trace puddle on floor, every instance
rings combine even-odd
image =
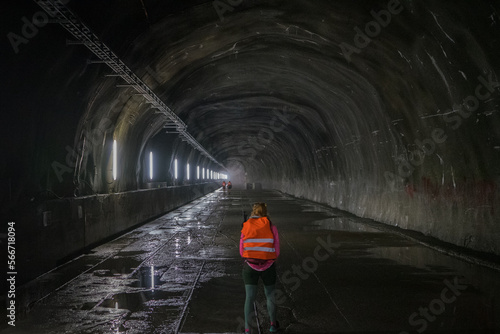
[[[149,267],[141,267],[136,275],[138,279],[129,285],[131,287],[138,287],[150,289],[154,289],[167,282],[161,279],[162,275],[163,275],[167,268],[165,267],[157,267],[151,266]]]
[[[100,306],[105,308],[122,309],[126,309],[132,312],[147,311],[152,311],[152,309],[160,307],[179,307],[184,305],[184,296],[178,292],[173,292],[158,290],[146,290],[144,291],[129,293],[123,293],[117,294],[110,298],[103,301]]]
[[[140,265],[141,262],[142,261],[127,257],[115,257],[105,261],[97,266],[96,266],[92,273],[96,276],[103,277],[116,276],[127,275],[131,273]]]

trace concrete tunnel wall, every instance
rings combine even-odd
[[[219,188],[218,182],[208,182],[203,184],[146,189],[121,193],[96,195],[47,201],[30,212],[34,220],[34,224],[24,221],[17,221],[17,233],[24,237],[18,240],[18,266],[23,273],[21,282],[25,282],[63,263],[73,257],[106,240],[196,199]],[[36,299],[32,291],[29,297],[32,301]]]
[[[229,3],[222,1],[183,1],[176,4],[150,0],[143,7],[134,1],[126,1],[118,8],[109,3],[71,1],[67,5],[143,79],[188,126],[188,131],[219,161],[225,165],[234,183],[260,182],[265,186],[346,210],[358,215],[420,232],[460,246],[500,255],[499,176],[500,172],[499,67],[500,52],[499,7],[495,1],[445,3],[438,1],[244,1]],[[39,25],[36,34],[17,44],[5,37],[2,48],[9,51],[2,63],[5,134],[12,139],[2,150],[6,158],[0,164],[2,175],[2,214],[6,220],[22,220],[34,225],[36,219],[23,212],[23,208],[60,198],[133,191],[149,187],[146,168],[148,151],[154,150],[159,164],[155,185],[172,186],[172,158],[213,169],[219,168],[176,137],[163,131],[164,119],[130,88],[116,86],[124,83],[119,78],[106,76],[112,72],[103,64],[88,64],[93,57],[83,46],[65,45],[69,35],[56,24]],[[30,19],[41,10],[33,3],[12,5],[2,27],[3,36],[23,35],[23,16]],[[112,180],[111,150],[113,139],[118,140],[121,165],[118,180]],[[176,183],[189,185],[194,182],[183,179]]]
[[[34,302],[38,301],[51,292],[51,284],[31,285],[29,281],[45,273],[97,245],[135,227],[211,192],[220,187],[218,182],[209,182],[201,184],[147,189],[122,193],[97,195],[48,201],[36,208],[36,212],[31,212],[31,216],[35,217],[33,225],[23,221],[17,221],[17,235],[23,236],[17,240],[17,267],[20,274],[18,278],[18,286],[24,285],[17,290],[16,306],[18,314],[23,315],[28,312]]]

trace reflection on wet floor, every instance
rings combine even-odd
[[[133,258],[127,257],[116,257],[107,260],[104,262],[94,267],[93,271],[93,275],[98,276],[115,276],[128,275],[134,271],[139,265],[142,262]]]
[[[252,202],[261,201],[268,203],[271,219],[280,231],[281,255],[277,263],[279,298],[276,303],[283,333],[468,333],[500,333],[500,276],[497,271],[471,264],[426,247],[415,241],[365,223],[356,217],[309,202],[268,191],[233,191],[229,194],[219,191],[171,212],[89,252],[39,279],[32,286],[47,289],[52,284],[55,291],[36,304],[27,318],[18,321],[15,329],[7,329],[1,333],[97,333],[242,333],[244,289],[241,277],[242,262],[238,250],[243,211],[250,212]],[[270,325],[262,287],[255,305],[259,321],[258,332],[265,333]]]
[[[167,282],[161,280],[163,273],[169,268],[165,267],[159,267],[151,266],[149,267],[142,267],[138,270],[136,275],[138,279],[129,285],[129,286],[137,288],[145,288],[153,290],[162,284]]]
[[[303,231],[320,230],[329,230],[342,231],[357,232],[355,231],[364,232],[369,232],[378,233],[381,231],[374,228],[364,224],[357,222],[355,222],[349,218],[341,217],[333,217],[335,218],[330,218],[312,222],[312,223],[303,226]]]

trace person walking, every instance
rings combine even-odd
[[[253,307],[257,294],[259,277],[263,281],[267,305],[267,309],[270,319],[270,332],[277,332],[279,328],[279,324],[276,318],[275,289],[276,277],[276,271],[275,262],[280,253],[280,248],[278,230],[271,222],[268,216],[266,203],[254,203],[251,215],[247,221],[243,223],[240,240],[240,254],[245,260],[242,274],[245,286],[246,296],[244,308],[245,322],[245,333],[250,333],[250,325],[252,322]]]

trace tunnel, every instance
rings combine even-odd
[[[2,204],[2,243],[6,276],[15,279],[17,290],[17,321],[29,319],[30,311],[56,290],[30,289],[38,280],[100,247],[196,202],[226,210],[225,218],[241,225],[241,214],[249,214],[251,201],[282,198],[342,217],[391,235],[397,235],[493,273],[500,268],[500,120],[499,116],[500,90],[500,4],[494,0],[443,2],[435,0],[340,1],[266,0],[127,0],[123,1],[25,0],[4,5],[2,25],[2,120],[3,130],[0,189]],[[500,331],[500,324],[492,320],[500,311],[491,306],[483,333]],[[4,280],[2,298],[7,308],[11,304],[10,283]],[[339,332],[368,332],[366,327],[350,324]],[[286,332],[314,332],[313,327],[290,327]],[[221,190],[222,181],[234,184],[232,194]],[[399,329],[377,327],[380,333],[400,333]],[[314,238],[326,238],[332,229],[326,229]],[[336,332],[321,326],[320,320],[318,332]],[[116,332],[134,332],[118,326]],[[286,223],[279,226],[286,237]],[[285,199],[277,207],[287,206]]]

